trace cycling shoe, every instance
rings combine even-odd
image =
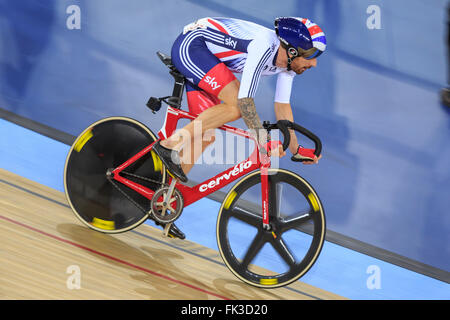
[[[166,148],[161,145],[160,140],[155,143],[152,149],[160,158],[170,173],[174,175],[178,179],[183,182],[187,182],[188,180],[181,167],[180,162],[179,156],[177,151]]]

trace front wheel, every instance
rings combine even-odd
[[[227,267],[241,280],[251,285],[264,288],[274,288],[284,286],[302,277],[312,266],[317,259],[324,243],[326,226],[324,211],[319,198],[314,190],[307,181],[292,172],[281,169],[269,169],[269,213],[271,230],[263,230],[262,211],[261,180],[260,171],[256,171],[248,175],[238,182],[228,193],[220,208],[216,228],[219,251]]]

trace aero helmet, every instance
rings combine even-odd
[[[288,70],[290,70],[290,64],[294,58],[300,56],[306,59],[312,59],[317,57],[325,51],[326,45],[326,38],[324,33],[319,26],[308,19],[296,17],[280,17],[275,20],[275,30],[278,37],[281,42],[286,49],[286,52],[291,54],[292,58],[288,55]]]

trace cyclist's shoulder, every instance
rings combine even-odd
[[[275,33],[269,33],[271,32],[267,33],[261,33],[255,36],[252,40],[248,47],[248,51],[249,53],[254,52],[262,52],[266,53],[275,54],[278,49],[280,42]]]
[[[207,26],[225,33],[238,38],[251,39],[258,39],[271,38],[276,35],[274,30],[272,30],[262,25],[249,21],[235,18],[223,17],[207,17],[197,20],[207,25]]]
[[[247,29],[258,29],[256,30],[264,29],[271,30],[269,29],[264,26],[251,21],[236,18],[228,17],[208,17],[202,19],[209,19],[213,21],[218,22],[226,26],[233,27],[239,27]]]

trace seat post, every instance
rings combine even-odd
[[[170,74],[174,77],[175,81],[172,96],[168,97],[158,98],[151,97],[147,105],[154,112],[159,110],[161,106],[161,100],[175,108],[181,109],[181,104],[184,90],[185,86],[185,80],[184,76],[180,73],[172,63],[170,56],[168,56],[158,51],[157,55],[162,62],[170,69]]]
[[[170,102],[174,104],[174,107],[181,108],[181,104],[185,86],[185,79],[183,75],[176,71],[171,71],[170,74],[174,77],[175,81],[173,89],[172,96],[169,100]]]

